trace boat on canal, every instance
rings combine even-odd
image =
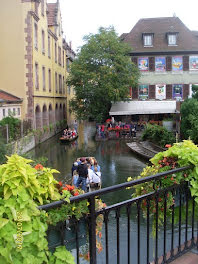
[[[137,142],[126,143],[129,148],[136,154],[141,157],[147,160],[151,159],[154,156],[159,152],[163,151],[167,150],[166,149],[159,146],[151,142],[146,141],[140,142],[135,141]]]
[[[66,137],[63,136],[59,138],[60,142],[65,143],[71,142],[76,140],[78,138],[78,134],[74,137],[68,137],[70,138]]]

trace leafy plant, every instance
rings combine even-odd
[[[64,186],[60,181],[59,183],[53,178],[53,173],[58,173],[58,171],[53,169],[43,167],[42,164],[38,164],[34,167],[31,166],[32,160],[26,159],[15,154],[8,158],[7,163],[0,166],[0,263],[11,264],[13,263],[18,264],[42,264],[44,263],[55,264],[59,263],[64,264],[75,264],[74,259],[70,252],[63,246],[57,248],[53,254],[48,249],[48,242],[46,238],[46,234],[48,229],[48,225],[55,225],[59,222],[72,217],[78,219],[84,214],[88,214],[88,204],[86,200],[79,203],[70,204],[69,197],[78,195],[84,191],[75,189],[73,186],[67,185]],[[51,210],[47,213],[45,211],[37,209],[38,205],[46,204],[59,199],[63,199],[69,203],[57,209]],[[104,203],[95,201],[100,206]],[[19,235],[20,228],[20,237]]]
[[[168,131],[167,129],[161,126],[157,125],[155,125],[147,124],[143,132],[142,136],[142,140],[149,140],[163,147],[167,144],[173,144],[175,141],[175,137],[173,133]]]
[[[189,182],[191,194],[195,198],[195,202],[198,203],[198,148],[192,141],[188,140],[182,141],[184,142],[176,143],[166,151],[160,152],[154,156],[151,160],[152,165],[147,167],[143,169],[142,173],[137,177],[138,179],[149,176],[172,169],[190,165],[193,165],[194,167],[186,172],[182,172],[167,176],[161,177],[161,184],[155,182],[155,188],[165,188],[174,184],[179,184],[185,181]],[[159,224],[163,224],[164,214],[164,210],[163,206],[164,202],[164,195],[159,195],[150,200],[150,212],[151,216],[158,214],[158,218]],[[154,184],[153,181],[140,184],[135,187],[135,191],[132,196],[137,197],[154,191]],[[168,191],[166,201],[167,199],[167,213],[171,212],[171,208],[174,203],[174,195],[172,191]],[[143,200],[142,207],[143,213],[146,218],[147,212],[147,200]],[[158,212],[156,212],[156,205],[158,201]],[[155,221],[156,217],[154,217],[154,221],[153,228],[155,228]],[[132,178],[128,178],[128,182],[132,180]]]

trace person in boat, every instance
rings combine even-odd
[[[66,138],[67,136],[68,130],[66,128],[63,132],[63,137]]]
[[[77,135],[76,131],[73,127],[72,132],[72,138],[75,138]]]
[[[86,193],[86,182],[88,175],[88,170],[86,160],[83,156],[80,160],[81,162],[82,163],[78,165],[77,172],[79,176],[77,182],[76,187],[77,185],[77,189],[80,185],[81,183],[82,185],[82,191],[83,189]]]
[[[72,168],[72,184],[76,187],[77,187],[77,183],[78,179],[79,176],[77,171],[78,165],[78,163],[76,162],[74,162]]]
[[[88,164],[88,177],[87,181],[89,188],[90,191],[96,190],[100,188],[101,188],[101,173],[97,171],[97,167],[96,165],[93,171],[91,168],[91,164]]]
[[[100,172],[100,165],[99,167],[98,163],[96,159],[94,159],[94,163],[92,164],[91,168],[94,172],[95,167],[97,167],[97,171]]]
[[[68,139],[72,137],[72,132],[70,128],[69,128],[67,133],[67,137]]]

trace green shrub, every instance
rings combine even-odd
[[[5,157],[6,153],[6,145],[4,140],[2,136],[0,134],[0,164],[4,163],[6,159]]]
[[[9,138],[12,139],[16,139],[18,135],[19,137],[20,135],[20,120],[16,118],[13,117],[13,116],[9,116],[4,118],[0,121],[0,126],[4,126],[8,125],[9,129]]]
[[[167,144],[173,144],[175,141],[175,137],[173,133],[168,131],[167,129],[163,127],[158,125],[154,125],[148,124],[145,128],[142,135],[142,140],[149,140],[163,147]]]

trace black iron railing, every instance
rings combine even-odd
[[[198,210],[198,206],[190,194],[189,188],[187,183],[175,184],[166,188],[162,188],[161,180],[165,176],[188,170],[192,167],[186,167],[175,169],[147,177],[124,183],[74,197],[70,199],[71,203],[88,199],[89,203],[89,214],[86,220],[88,224],[88,229],[90,260],[90,264],[101,263],[126,264],[135,263],[140,264],[159,263],[168,263],[194,247],[198,247],[198,220],[197,216]],[[125,191],[127,187],[132,187],[144,183],[153,182],[153,191],[147,194],[111,205],[97,211],[95,207],[95,197],[103,198],[103,195],[121,190]],[[103,257],[97,257],[96,238],[96,219],[99,215],[103,215],[104,223],[103,231],[104,235],[103,245],[104,243]],[[77,219],[74,223],[74,230],[72,238],[75,242],[76,256],[76,263],[80,264],[80,250],[82,237],[87,234],[82,235],[80,230],[83,225]],[[67,231],[67,221],[59,224],[60,237],[60,241],[52,246],[52,248],[60,244],[67,245],[68,238]],[[66,201],[58,201],[47,205],[39,206],[39,209],[49,210],[53,208],[60,207]],[[173,195],[175,202],[171,207],[171,213],[167,215],[167,195],[169,192]],[[111,224],[110,221],[114,221],[116,236],[112,238]],[[150,211],[152,201],[155,201],[156,211],[155,215]],[[146,203],[146,214],[144,218],[142,216],[142,202]],[[160,206],[163,206],[163,219],[159,219],[158,213]],[[121,215],[124,215],[125,223],[121,225]],[[163,198],[159,205],[159,197]],[[122,231],[126,226],[126,232]],[[116,250],[116,256],[112,253]],[[115,218],[111,216],[114,214]]]

